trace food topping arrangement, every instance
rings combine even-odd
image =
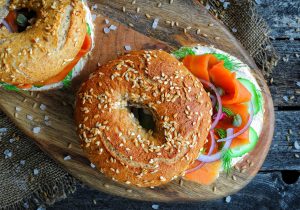
[[[239,160],[254,148],[258,140],[261,129],[262,115],[262,106],[263,102],[259,87],[252,76],[249,81],[249,69],[245,68],[239,60],[217,49],[199,46],[194,48],[183,48],[173,53],[177,58],[182,59],[183,64],[203,83],[211,98],[213,109],[212,124],[210,128],[210,134],[198,158],[186,172],[185,178],[206,185],[212,184],[216,179],[221,169],[229,172],[233,165],[233,159]],[[255,128],[250,126],[256,126]]]

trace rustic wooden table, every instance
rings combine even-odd
[[[300,65],[300,0],[256,0],[259,13],[266,19],[272,30],[271,34],[273,39],[272,42],[281,57],[278,65],[271,75],[269,83],[273,98],[276,112],[276,124],[274,138],[268,156],[261,170],[249,185],[239,192],[229,197],[213,201],[197,203],[184,203],[170,204],[135,201],[113,196],[78,185],[77,191],[66,199],[47,209],[70,209],[74,210],[93,209],[196,209],[220,208],[225,209],[247,209],[259,207],[259,209],[300,209],[300,182],[299,178],[300,164],[300,150],[296,150],[295,145],[295,141],[300,142]]]

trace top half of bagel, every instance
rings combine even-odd
[[[168,182],[184,172],[197,157],[206,139],[210,127],[212,110],[210,99],[199,80],[189,72],[187,68],[173,56],[163,51],[155,50],[151,51],[135,51],[111,61],[92,74],[88,80],[82,84],[77,96],[75,114],[79,136],[83,147],[91,162],[95,164],[100,171],[117,181],[142,187],[155,186]],[[130,110],[131,106],[143,108],[152,113],[155,123],[154,132],[149,132],[141,126]]]
[[[86,13],[89,12],[83,1],[73,0],[47,0],[43,1],[37,0],[28,1],[22,0],[11,0],[8,7],[11,10],[29,9],[36,12],[36,18],[33,24],[20,33],[11,33],[4,27],[0,27],[0,76],[1,82],[12,84],[33,84],[44,81],[60,73],[74,58],[80,50],[84,41],[87,31]]]

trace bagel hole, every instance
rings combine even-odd
[[[27,8],[21,8],[23,9],[19,9],[11,11],[10,11],[6,17],[4,18],[5,22],[4,24],[4,20],[0,26],[2,27],[6,27],[10,32],[15,33],[20,33],[24,31],[28,28],[29,28],[36,22],[37,14],[34,10],[31,10]]]
[[[152,114],[148,109],[136,106],[137,105],[129,105],[128,108],[129,110],[134,116],[138,121],[141,126],[147,131],[155,131],[155,122],[154,118]]]

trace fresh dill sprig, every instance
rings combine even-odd
[[[181,59],[187,56],[188,55],[195,55],[195,53],[192,49],[192,48],[187,47],[183,47],[178,50],[171,53],[178,59]]]
[[[224,170],[227,174],[229,174],[232,168],[232,157],[233,159],[232,154],[233,154],[230,148],[225,150],[222,153],[222,162]]]

